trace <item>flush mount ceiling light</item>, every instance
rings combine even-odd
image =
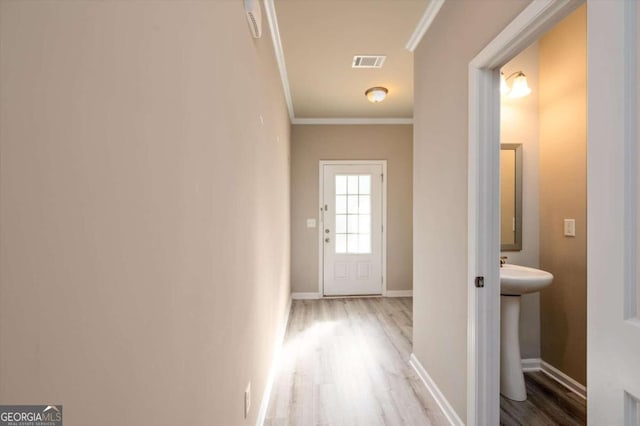
[[[384,87],[373,87],[365,90],[365,95],[371,103],[378,103],[383,101],[388,93],[388,89]]]
[[[517,71],[505,78],[503,71],[500,74],[501,80],[500,84],[500,88],[501,94],[506,95],[510,98],[519,98],[527,96],[531,93],[531,89],[528,85],[527,80],[525,74],[521,71]],[[513,77],[515,78],[511,87],[510,88],[507,82]]]

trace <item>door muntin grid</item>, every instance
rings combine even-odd
[[[371,186],[372,174],[337,174],[335,180],[335,254],[372,254],[371,233]]]

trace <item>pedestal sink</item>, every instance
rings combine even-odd
[[[501,394],[510,399],[517,401],[524,401],[527,397],[521,363],[519,337],[519,319],[521,295],[536,292],[550,285],[553,279],[553,275],[545,271],[532,268],[509,264],[503,264],[500,269],[501,301],[501,360],[500,383]]]

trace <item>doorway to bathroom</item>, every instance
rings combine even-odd
[[[588,94],[586,127],[588,154],[585,173],[561,175],[566,181],[586,179],[586,222],[581,225],[579,216],[552,215],[544,210],[540,199],[540,229],[543,215],[548,215],[555,226],[549,230],[555,235],[546,235],[540,230],[540,259],[542,263],[543,239],[562,237],[577,244],[579,235],[589,230],[585,264],[588,290],[587,310],[581,315],[586,325],[587,346],[588,416],[590,424],[640,425],[640,369],[637,359],[640,348],[639,250],[640,184],[638,169],[640,165],[638,124],[640,91],[640,11],[635,1],[588,2],[585,57],[588,71]],[[470,63],[469,237],[470,241],[469,260],[470,276],[485,277],[474,281],[480,285],[469,291],[469,393],[468,408],[474,424],[496,424],[500,421],[499,388],[499,308],[502,274],[498,263],[500,226],[499,138],[500,69],[561,20],[571,19],[571,14],[582,2],[552,0],[532,3]],[[548,349],[541,343],[542,373],[564,387],[573,396],[578,397],[569,368],[580,367],[579,362],[563,371],[549,363],[557,372],[545,366]],[[569,108],[554,108],[550,118],[558,118],[556,129],[576,124]],[[561,338],[569,339],[570,317],[574,314],[564,311],[551,325],[559,330]],[[549,268],[571,264],[574,247],[557,250]],[[560,205],[577,194],[565,191],[553,199],[551,206]],[[572,291],[549,299],[554,304],[575,296]],[[558,89],[565,89],[557,99],[571,98],[572,93],[560,84]],[[566,157],[556,158],[559,162],[575,160]],[[541,315],[541,335],[544,335],[544,319]],[[574,36],[576,32],[566,31],[563,36]],[[541,148],[539,159],[542,166],[544,155]],[[560,69],[560,73],[571,73],[572,69]],[[564,146],[559,143],[552,149],[559,150]],[[561,272],[554,280],[564,278]],[[561,135],[562,139],[577,135]],[[540,122],[544,119],[540,108]]]
[[[500,243],[502,264],[500,271],[501,340],[500,385],[501,425],[548,422],[570,425],[586,425],[587,279],[587,176],[587,118],[586,31],[587,5],[583,4],[559,22],[501,67],[500,128]],[[516,274],[523,279],[517,283],[511,281]]]
[[[586,402],[580,385],[568,392],[566,385],[576,384],[586,376],[586,346],[586,7],[576,2],[554,0],[547,2],[533,2],[470,63],[469,237],[470,241],[469,262],[470,282],[477,284],[469,293],[470,320],[469,335],[469,414],[477,424],[526,424],[538,421],[565,424],[583,424],[586,419]],[[543,269],[541,247],[546,246],[548,235],[542,235],[543,226],[555,237],[558,230],[582,257],[581,294],[574,290],[576,302],[583,293],[581,309],[572,320],[572,337],[580,342],[583,349],[568,370],[577,369],[583,375],[572,383],[569,376],[550,362],[544,362],[541,353],[549,353],[549,346],[543,346],[540,335],[540,293],[548,290],[553,276]],[[575,402],[576,412],[564,413],[562,408],[550,407],[560,417],[550,418],[540,398],[551,388],[567,398],[567,405]],[[582,169],[568,169],[566,175],[548,172],[543,180],[540,175],[540,165],[556,170],[569,163],[581,165]],[[578,202],[582,209],[552,211],[563,206],[564,197]],[[569,249],[560,245],[549,251],[561,259],[567,259],[563,252]],[[564,336],[555,335],[545,342],[560,346]],[[578,187],[559,193],[565,182]],[[561,69],[568,64],[581,69],[575,76],[570,68]],[[568,228],[574,235],[564,235],[564,218]],[[539,407],[521,406],[533,401],[540,402]],[[524,381],[523,367],[533,376]],[[545,155],[541,154],[541,140],[545,141]],[[560,140],[556,147],[548,148],[554,140]],[[566,423],[566,418],[579,419],[574,423]],[[564,149],[563,156],[556,151],[560,146]],[[524,418],[525,414],[534,412],[534,417]],[[556,322],[556,329],[567,331]],[[577,35],[581,44],[571,38]]]
[[[320,161],[320,189],[321,223],[319,227],[321,294],[325,296],[368,295],[384,295],[385,257],[385,199],[386,189],[385,180],[386,160],[379,161]]]

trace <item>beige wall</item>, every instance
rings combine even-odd
[[[0,331],[0,403],[63,403],[66,425],[100,425],[255,424],[275,340],[289,293],[289,123],[267,27],[262,40],[251,39],[241,1],[4,1],[0,2]],[[252,381],[252,410],[248,420],[243,419],[243,391],[248,381]]]
[[[555,276],[551,286],[541,292],[541,353],[544,360],[581,383],[586,384],[586,244],[587,240],[586,213],[586,6],[584,5],[556,26],[540,40],[540,265]],[[576,237],[564,237],[563,232],[563,222],[564,218],[574,218],[576,222]]]
[[[318,222],[319,206],[319,160],[355,160],[359,159],[374,160],[387,160],[387,290],[412,290],[412,125],[293,125],[291,135],[291,252],[291,272],[292,292],[318,292],[318,228],[306,228],[306,220],[314,217]]]
[[[523,143],[523,209],[522,250],[517,252],[509,251],[500,254],[508,256],[509,263],[538,268],[539,264],[539,92],[539,47],[537,41],[506,64],[502,69],[506,76],[520,70],[526,74],[528,83],[532,90],[530,96],[514,99],[503,96],[501,100],[501,143]],[[520,319],[520,334],[521,354],[522,358],[540,358],[540,321],[539,292],[522,296]]]
[[[471,59],[487,44],[527,5],[528,1],[495,0],[491,1],[447,1],[415,52],[414,83],[414,218],[414,353],[462,419],[466,420],[467,365],[467,299],[469,287],[467,265],[468,238],[467,233],[468,67]]]

